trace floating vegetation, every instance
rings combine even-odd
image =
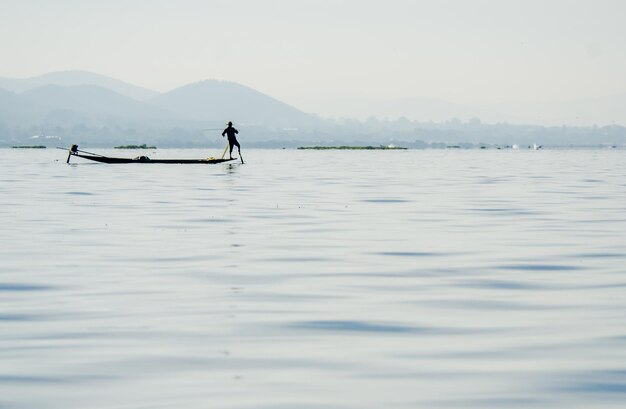
[[[296,149],[303,150],[404,150],[408,149],[408,148],[391,145],[385,146],[382,145],[378,146],[320,146],[300,147]]]
[[[113,147],[116,149],[156,149],[156,146],[148,146],[145,144],[141,144],[143,145],[124,145]]]
[[[48,147],[41,145],[23,145],[19,146],[12,146],[13,149],[45,149]]]

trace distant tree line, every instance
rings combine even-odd
[[[348,119],[332,119],[315,128],[290,128],[272,127],[240,125],[240,141],[250,147],[283,148],[294,148],[306,145],[314,146],[365,145],[394,145],[415,148],[440,148],[452,145],[466,147],[523,145],[562,146],[598,146],[605,145],[626,146],[626,128],[618,125],[581,127],[562,126],[550,127],[531,125],[518,125],[505,123],[487,124],[475,119],[465,122],[455,119],[440,123],[411,121],[405,118],[394,120],[381,120],[373,117],[363,121]],[[119,125],[89,125],[81,124],[66,126],[39,124],[26,127],[10,127],[0,122],[0,146],[32,145],[63,146],[75,143],[85,146],[106,147],[149,144],[160,147],[219,147],[225,144],[219,127],[207,129],[196,123],[177,126],[134,127]]]

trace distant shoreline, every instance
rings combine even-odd
[[[12,149],[45,149],[48,147],[41,145],[21,145],[17,146],[12,146]]]
[[[299,150],[407,150],[408,148],[403,147],[389,146],[304,146],[296,148]]]

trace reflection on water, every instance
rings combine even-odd
[[[76,161],[68,167],[59,152],[0,150],[0,213],[2,220],[0,279],[0,408],[174,408],[490,408],[513,407],[621,408],[626,398],[626,165],[622,151],[248,151],[246,165],[104,165]],[[159,151],[161,156],[207,156],[205,151]]]

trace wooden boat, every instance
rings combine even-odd
[[[73,145],[68,151],[69,151],[66,163],[69,163],[72,156],[74,156],[98,162],[110,164],[143,163],[141,164],[215,164],[233,161],[239,158],[227,159],[208,158],[204,159],[152,159],[146,156],[140,156],[133,158],[108,157],[103,155],[79,150],[77,145]]]

